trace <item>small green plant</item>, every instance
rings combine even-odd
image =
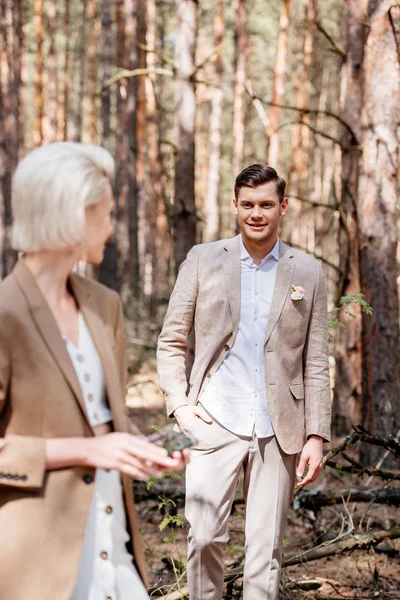
[[[356,305],[360,307],[362,312],[366,314],[371,315],[373,311],[372,306],[365,301],[363,292],[355,295],[342,296],[339,301],[339,306],[332,309],[328,314],[328,327],[329,331],[328,335],[330,339],[335,335],[331,332],[345,327],[345,325],[339,321],[339,315],[343,313],[353,318],[357,317],[350,309],[351,305]]]
[[[168,530],[168,535],[163,536],[162,541],[165,543],[171,542],[176,543],[179,539],[179,535],[176,530],[179,528],[183,528],[185,524],[182,519],[177,513],[177,506],[174,500],[166,495],[164,488],[162,484],[165,479],[174,479],[181,480],[181,475],[174,473],[166,473],[162,479],[152,476],[146,482],[146,488],[148,492],[157,483],[161,483],[162,493],[158,495],[158,509],[163,517],[158,527],[161,532]],[[180,592],[180,581],[186,568],[176,564],[172,556],[171,555],[170,559],[176,579],[176,586]]]

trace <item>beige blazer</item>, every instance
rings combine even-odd
[[[45,472],[45,439],[57,437],[92,436],[93,432],[89,422],[77,377],[55,320],[31,273],[20,260],[11,274],[0,285],[0,596],[1,600],[69,600],[74,589],[86,523],[94,487],[95,470],[87,467],[67,468]],[[102,362],[108,398],[116,431],[127,431],[128,424],[124,404],[125,380],[125,344],[122,313],[118,294],[93,281],[72,273],[70,284],[90,331]],[[135,512],[131,481],[123,475],[122,480],[128,522],[136,565],[143,579],[147,583],[144,559]]]
[[[330,440],[331,402],[328,363],[327,303],[325,282],[320,263],[308,255],[292,249],[281,242],[275,286],[265,337],[264,351],[267,399],[271,419],[278,442],[286,453],[293,454],[301,450],[307,435],[315,434]],[[164,394],[169,416],[179,405],[197,403],[201,393],[216,371],[234,342],[239,326],[241,289],[240,248],[240,237],[194,246],[180,269],[158,344],[158,369],[160,385]],[[194,326],[195,358],[188,385],[185,367],[189,333]],[[291,284],[302,287],[306,290],[302,301],[292,301],[290,293]]]

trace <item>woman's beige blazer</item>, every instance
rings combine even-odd
[[[76,467],[45,472],[45,438],[87,436],[93,435],[76,375],[55,320],[34,278],[23,262],[19,261],[14,270],[0,285],[0,600],[69,600],[75,584],[86,522],[94,488],[95,469]],[[116,431],[127,431],[128,425],[124,403],[125,381],[125,341],[120,301],[116,293],[91,280],[72,274],[69,281],[74,295],[84,316],[102,361],[108,398]],[[137,568],[146,583],[146,571],[135,511],[131,481],[123,475],[122,480],[130,534]]]

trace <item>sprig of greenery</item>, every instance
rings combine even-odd
[[[339,315],[343,313],[353,318],[357,317],[350,309],[350,305],[356,305],[360,307],[362,312],[371,316],[373,309],[371,305],[365,301],[363,292],[358,294],[342,296],[339,301],[339,306],[332,309],[328,314],[328,326],[329,330],[337,330],[346,326],[339,321]],[[333,337],[333,333],[329,331],[328,335],[330,339]]]

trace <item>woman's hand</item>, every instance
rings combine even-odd
[[[176,452],[170,458],[165,450],[155,445],[140,436],[135,436],[128,433],[114,432],[104,435],[87,438],[58,438],[46,440],[46,469],[51,470],[73,466],[88,466],[96,468],[115,469],[127,475],[132,478],[144,480],[151,476],[162,477],[165,473],[182,469],[189,459],[187,452]]]
[[[149,442],[144,438],[126,433],[113,432],[103,436],[90,438],[88,459],[91,466],[109,469],[115,469],[133,478],[146,480],[149,476],[161,477],[167,472],[182,469],[186,462],[180,453],[175,453],[173,457],[169,457],[165,449],[159,447]]]

